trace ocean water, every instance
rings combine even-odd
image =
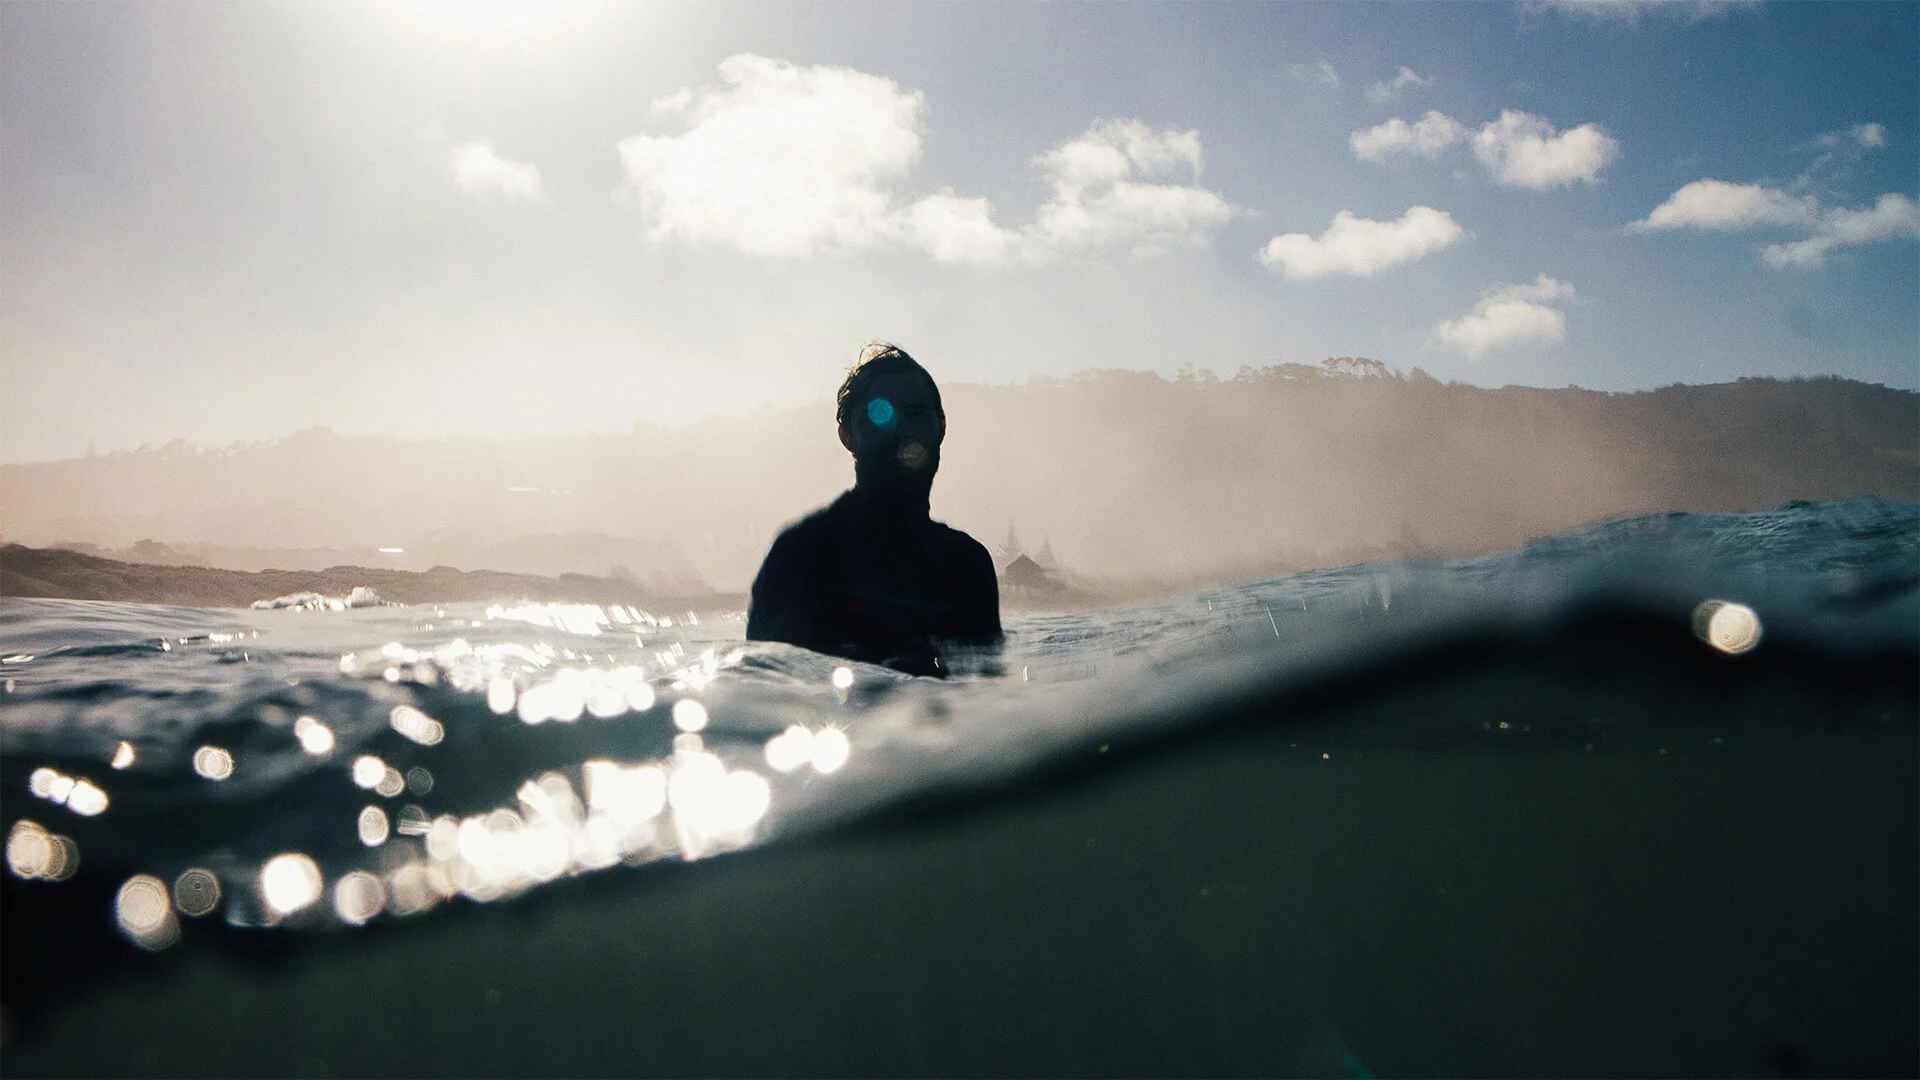
[[[1859,499],[1734,515],[1671,514],[1620,520],[1478,559],[1366,565],[1209,587],[1153,603],[1091,611],[1010,613],[1006,648],[933,681],[743,638],[744,613],[510,604],[245,611],[0,599],[0,809],[6,831],[3,1072],[56,1074],[1911,1075],[1920,1067],[1920,506]]]

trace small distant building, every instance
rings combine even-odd
[[[1038,554],[1029,554],[1010,523],[1005,543],[992,550],[991,554],[999,569],[999,583],[1006,596],[1028,602],[1058,602],[1076,591],[1062,579],[1062,571],[1053,554],[1050,542],[1044,542]]]
[[[1056,585],[1049,573],[1035,560],[1023,553],[1017,556],[1002,569],[1001,579],[1003,584],[1012,587],[1039,588],[1050,588]]]
[[[1039,553],[1035,556],[1034,560],[1043,571],[1052,571],[1058,569],[1058,562],[1051,549],[1050,541],[1044,543]]]
[[[1024,548],[1019,539],[1014,526],[1010,522],[1005,541],[989,549],[997,565],[1003,566],[1023,553]]]

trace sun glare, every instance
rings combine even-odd
[[[597,0],[404,0],[399,9],[413,21],[448,33],[485,38],[504,38],[568,20],[585,12],[596,5]]]

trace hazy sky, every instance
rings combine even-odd
[[[343,432],[422,436],[594,433],[825,399],[863,340],[896,339],[947,380],[1003,383],[1097,367],[1218,370],[1353,354],[1463,382],[1630,389],[1758,375],[1833,373],[1903,387],[1920,385],[1920,4],[640,4],[619,2],[9,3],[0,14],[0,461],[40,460],[183,438],[211,446],[325,424]]]

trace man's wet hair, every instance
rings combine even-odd
[[[850,368],[836,396],[836,419],[840,426],[848,426],[853,410],[864,400],[869,385],[880,376],[904,372],[915,372],[925,379],[932,393],[936,409],[944,420],[944,411],[938,386],[931,374],[903,349],[890,343],[876,342],[864,347],[859,357]]]

